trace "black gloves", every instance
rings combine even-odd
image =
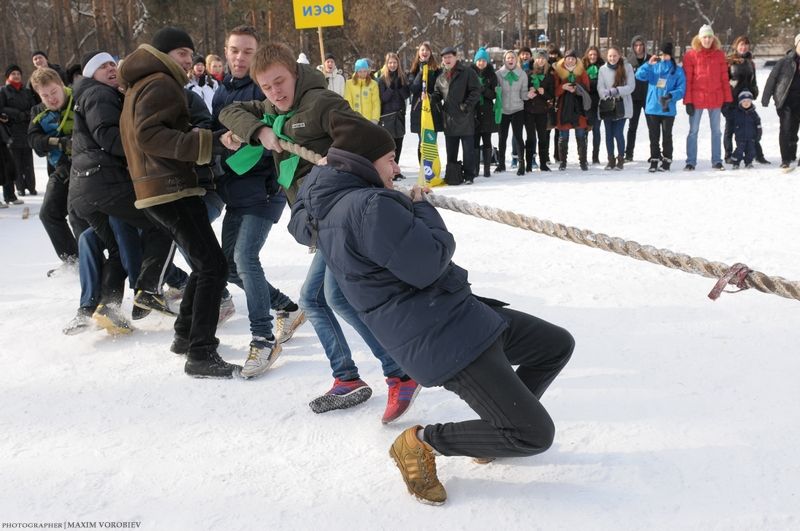
[[[665,95],[660,97],[659,99],[662,109],[665,113],[669,111],[669,103],[672,99],[672,95],[668,93],[668,94]]]
[[[60,164],[55,170],[50,176],[50,177],[54,178],[62,184],[66,184],[69,180],[70,168],[70,164]]]
[[[686,109],[687,115],[692,116],[694,115],[695,109],[693,104],[689,103],[690,104],[686,104]]]
[[[64,137],[60,137],[58,140],[59,149],[65,153],[71,153],[71,149],[72,145],[71,136],[66,136]]]

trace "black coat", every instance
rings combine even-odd
[[[747,90],[752,93],[754,99],[758,97],[759,91],[756,79],[756,72],[755,65],[751,57],[742,58],[738,54],[729,59],[729,78],[731,86],[733,102],[737,102],[739,94],[743,91]]]
[[[775,105],[776,109],[781,109],[786,103],[790,103],[794,107],[800,106],[800,101],[795,101],[787,102],[792,84],[800,82],[795,79],[800,77],[800,73],[797,68],[797,54],[795,50],[792,50],[779,60],[770,73],[762,95],[762,105],[766,107],[769,103],[770,98],[774,97]]]
[[[432,102],[441,102],[444,118],[444,132],[446,136],[452,136],[456,137],[473,135],[475,130],[475,109],[480,99],[481,86],[477,74],[474,69],[465,66],[459,60],[450,72],[444,72],[438,77],[432,98]]]
[[[388,85],[382,75],[377,78],[380,95],[381,104],[380,117],[380,124],[389,131],[393,138],[402,138],[405,134],[405,128],[406,106],[410,93],[410,88],[408,84],[402,84],[399,76],[395,71],[394,75],[390,74],[390,81]]]
[[[642,36],[636,35],[631,42],[631,50],[627,57],[627,61],[631,64],[635,74],[639,67],[648,62],[650,58],[649,54],[645,53],[642,59],[637,57],[633,51],[633,46],[636,41],[640,41],[646,44],[646,40]],[[632,101],[638,103],[644,103],[646,100],[649,84],[645,81],[640,81],[637,78],[634,91],[631,95]]]
[[[410,108],[411,106],[410,123],[411,132],[419,134],[421,122],[422,100],[421,96],[423,83],[422,78],[422,65],[420,64],[419,71],[414,74],[410,74],[409,78],[414,77],[409,87],[411,96]],[[426,91],[430,97],[433,94],[436,80],[441,73],[441,69],[429,71]],[[442,116],[439,109],[432,105],[432,112],[435,130],[439,131],[443,130]]]
[[[592,104],[591,108],[588,112],[593,116],[597,114],[599,103],[600,98],[597,89],[598,79],[598,75],[595,75],[593,79],[590,75],[589,77],[590,83],[589,89],[589,93],[591,97]],[[599,69],[599,68],[606,63],[599,57],[598,60],[594,65]],[[587,71],[587,75],[589,75],[588,72],[589,66],[585,65]],[[647,84],[645,82],[645,87]]]
[[[507,325],[500,315],[473,295],[470,288],[467,271],[451,262],[456,244],[436,209],[427,202],[414,203],[401,192],[384,188],[375,168],[367,159],[332,147],[327,154],[328,166],[315,166],[305,179],[293,207],[289,230],[300,244],[310,245],[313,230],[316,234],[316,245],[346,298],[391,357],[415,380],[424,386],[441,385],[470,364],[499,337]]]
[[[123,104],[123,96],[117,89],[90,78],[82,78],[74,85],[74,123],[72,141],[72,157],[73,173],[86,177],[92,177],[99,187],[106,185],[113,186],[123,183],[132,185],[122,144],[119,125]]]
[[[0,113],[6,114],[9,119],[6,125],[10,134],[12,141],[11,149],[29,149],[27,135],[28,127],[31,117],[31,108],[37,104],[33,91],[23,86],[20,91],[8,84],[0,89]]]
[[[473,63],[472,67],[477,74],[481,89],[480,94],[481,97],[476,107],[476,119],[475,134],[482,134],[498,132],[500,126],[495,122],[494,107],[494,103],[496,96],[497,79],[495,69],[491,63],[487,63],[487,66],[481,71]]]
[[[554,79],[551,66],[548,63],[544,68],[543,72],[539,72],[534,68],[528,74],[530,88],[535,88],[534,78],[539,74],[543,74],[540,84],[540,88],[544,89],[544,93],[524,101],[525,112],[533,114],[545,114],[555,105],[555,79]]]

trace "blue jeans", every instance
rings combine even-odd
[[[282,309],[291,303],[290,299],[267,281],[260,261],[259,254],[276,219],[280,219],[280,214],[286,203],[286,198],[282,195],[271,201],[271,211],[268,217],[249,214],[239,214],[236,209],[227,209],[222,225],[222,249],[228,264],[228,281],[240,287],[245,293],[252,335],[268,338],[273,337],[271,308]]]
[[[359,378],[358,370],[352,359],[351,352],[335,315],[334,310],[359,334],[382,364],[383,374],[387,377],[403,377],[405,373],[388,354],[363,322],[358,316],[356,311],[344,297],[333,275],[327,268],[322,253],[317,251],[309,268],[300,296],[299,304],[312,324],[329,360],[334,378],[349,380]]]
[[[103,252],[105,245],[90,226],[89,228],[82,232],[78,240],[78,263],[81,292],[79,304],[81,308],[94,309],[99,304],[101,288],[101,272],[104,260]]]
[[[587,136],[587,132],[585,128],[574,128],[575,135],[576,139],[581,139]],[[565,130],[558,130],[559,138],[568,140],[570,136],[570,128]]]
[[[134,290],[141,270],[143,249],[142,248],[142,235],[140,230],[119,218],[109,215],[109,221],[119,248],[120,258],[129,280],[129,286]],[[172,263],[172,257],[176,246],[173,241],[171,251],[165,264],[165,270],[162,270],[160,286],[164,282],[173,287],[184,287],[188,279],[188,274]]]
[[[624,130],[626,119],[613,120],[609,119],[604,119],[603,122],[605,130],[606,140],[606,147],[609,161],[615,158],[614,151],[614,141],[616,140],[618,151],[618,155],[624,157],[625,153],[625,139]]]
[[[686,142],[686,151],[687,155],[686,164],[697,167],[697,138],[699,130],[701,117],[704,111],[708,112],[711,129],[712,164],[722,163],[721,152],[721,132],[720,125],[721,109],[695,109],[694,114],[689,117],[690,125],[690,130]]]

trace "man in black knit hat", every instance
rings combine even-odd
[[[568,331],[525,313],[507,308],[505,303],[473,295],[466,271],[451,261],[456,243],[436,209],[424,199],[429,190],[414,186],[409,197],[393,189],[393,177],[397,172],[393,139],[383,128],[335,110],[330,119],[333,142],[327,153],[327,166],[317,166],[305,177],[292,210],[290,230],[300,244],[315,244],[348,301],[396,362],[421,386],[441,386],[459,395],[480,417],[465,421],[411,426],[398,436],[389,450],[410,492],[423,503],[439,505],[446,501],[446,491],[437,476],[434,455],[469,456],[486,462],[498,457],[522,457],[541,453],[553,444],[554,424],[539,399],[570,358],[575,343]]]

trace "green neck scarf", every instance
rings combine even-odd
[[[541,87],[541,84],[544,79],[545,75],[542,73],[538,73],[540,74],[533,74],[530,76],[531,82],[534,88],[537,90]]]
[[[509,70],[505,75],[504,77],[508,82],[511,87],[515,82],[519,80],[519,77],[514,70]]]
[[[598,66],[595,64],[591,64],[587,69],[587,73],[590,80],[594,80],[597,79],[599,70]]]
[[[261,158],[264,150],[264,146],[260,145],[247,145],[242,147],[234,154],[226,159],[228,166],[238,175],[242,175],[253,168]],[[278,183],[286,189],[290,187],[294,178],[300,159],[298,155],[294,154],[279,163],[279,174]],[[294,115],[295,111],[291,111],[285,114],[279,115],[263,114],[262,123],[271,128],[278,138],[287,142],[294,143],[293,139],[283,133],[283,128],[286,121]]]

